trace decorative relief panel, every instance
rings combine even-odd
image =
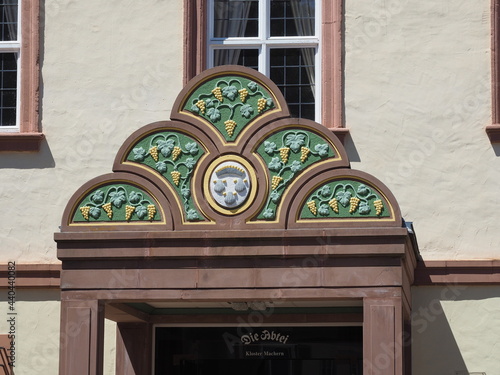
[[[174,131],[161,131],[163,132],[154,133],[144,138],[135,144],[127,155],[125,160],[130,163],[136,163],[152,169],[159,174],[168,182],[176,193],[183,206],[185,216],[187,221],[194,221],[203,220],[202,216],[197,209],[192,199],[192,193],[191,182],[194,170],[199,160],[204,153],[204,149],[198,143],[194,138],[180,132]]]
[[[74,211],[73,223],[90,222],[138,222],[136,221],[149,222],[159,221],[162,219],[158,209],[156,201],[143,189],[133,185],[125,183],[117,183],[99,187],[86,194],[78,205],[78,209]]]
[[[315,189],[307,198],[300,212],[300,219],[333,218],[359,218],[363,217],[367,218],[388,217],[389,213],[385,201],[377,190],[363,182],[349,179],[343,179],[330,182],[323,184]]]
[[[217,77],[204,83],[193,92],[186,102],[184,109],[204,119],[215,127],[220,133],[226,141],[234,141],[249,123],[266,112],[276,108],[276,104],[271,93],[266,89],[251,79],[240,76],[227,76],[225,77]]]
[[[313,227],[320,225],[346,227],[357,221],[364,225],[389,226],[400,225],[401,218],[397,203],[388,189],[372,176],[351,169],[346,151],[336,136],[327,128],[310,120],[290,118],[286,103],[277,86],[261,74],[251,69],[233,66],[210,69],[196,77],[182,90],[173,106],[171,120],[149,124],[133,133],[118,151],[111,176],[103,176],[83,186],[68,205],[66,227],[74,224],[87,231],[95,230],[99,223],[122,223],[113,228],[108,224],[104,230],[125,230],[140,222],[151,226],[150,230],[226,230],[267,228],[280,229]],[[135,230],[144,230],[138,226]]]
[[[300,173],[312,165],[322,160],[335,157],[336,155],[334,148],[328,140],[304,128],[292,127],[275,133],[267,138],[257,147],[256,152],[265,162],[269,172],[270,180],[269,194],[263,209],[256,218],[259,219],[275,219],[276,215],[276,210],[280,203],[282,196],[286,189]]]

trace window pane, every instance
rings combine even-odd
[[[315,35],[315,0],[271,0],[271,25],[270,36],[311,36]]]
[[[240,65],[244,66],[258,70],[258,49],[219,49],[214,51],[214,66],[227,65]]]
[[[16,125],[16,109],[17,95],[16,91],[17,83],[17,57],[15,53],[2,53],[0,56],[0,126],[11,126]]]
[[[214,0],[214,37],[218,38],[237,37],[254,37],[258,36],[258,0]]]
[[[287,49],[270,49],[270,78],[275,82],[282,92],[289,106],[292,116],[311,119],[315,119],[315,97],[314,92],[315,88],[314,84],[315,80],[315,48],[289,48]]]
[[[1,41],[10,41],[17,40],[17,35],[18,9],[18,2],[15,0],[11,1],[7,0],[0,0],[0,33]]]

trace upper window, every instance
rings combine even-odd
[[[19,112],[17,108],[19,100],[18,99],[19,64],[20,50],[21,45],[20,40],[20,28],[18,27],[19,13],[18,0],[0,0],[0,100],[0,126],[2,131],[19,131]]]
[[[241,65],[253,68],[266,75],[277,84],[286,99],[292,116],[319,120],[320,108],[320,85],[316,84],[320,79],[320,22],[319,1],[306,0],[210,0],[208,8],[209,16],[209,29],[207,55],[209,67],[231,64]]]
[[[39,128],[38,98],[39,90],[39,21],[40,15],[39,0],[0,0],[0,151],[37,151],[43,138]]]
[[[342,42],[343,28],[344,0],[184,0],[185,47],[184,52],[184,83],[207,68],[225,64],[236,64],[255,68],[269,77],[280,87],[290,107],[292,115],[314,119],[332,130],[342,140],[349,131],[344,127],[343,106],[343,51]]]

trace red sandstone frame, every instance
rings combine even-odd
[[[0,133],[0,151],[38,151],[41,143],[44,137],[39,128],[39,61],[40,41],[39,37],[40,29],[39,25],[40,13],[40,9],[39,0],[21,0],[21,25],[22,29],[21,60],[21,81],[18,87],[20,91],[20,105],[18,106],[20,113],[20,117],[19,132],[5,133]]]
[[[491,9],[492,45],[491,43],[492,65],[492,120],[493,124],[486,126],[486,131],[492,143],[500,142],[500,34],[500,0],[492,0]]]

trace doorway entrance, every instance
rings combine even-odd
[[[362,327],[354,326],[344,327],[320,326],[283,327],[283,326],[250,328],[249,327],[155,327],[155,375],[173,374],[178,375],[224,374],[253,375],[362,375]]]

